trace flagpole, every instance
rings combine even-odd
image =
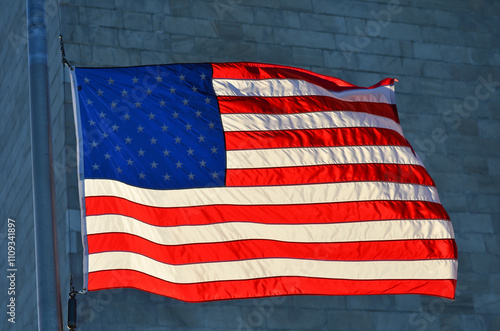
[[[54,188],[52,168],[49,95],[48,84],[48,67],[44,0],[27,0],[28,53],[30,101],[31,139],[32,167],[35,251],[38,323],[38,330],[45,331],[62,330],[62,320],[59,278],[57,267],[57,253]]]

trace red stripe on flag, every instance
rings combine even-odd
[[[391,294],[412,294],[431,295],[451,299],[455,297],[456,279],[432,280],[353,280],[295,277],[277,277],[257,279],[181,284],[168,282],[134,270],[110,270],[106,271],[92,272],[88,274],[88,291],[119,288],[133,288],[189,302],[194,302],[257,297],[289,295],[368,295]]]
[[[445,219],[449,221],[449,217],[441,204],[424,201],[368,201],[325,204],[275,205],[242,206],[226,205],[168,208],[151,207],[135,203],[122,198],[110,197],[85,197],[86,215],[118,214],[131,217],[152,225],[162,226],[195,225],[210,224],[223,222],[238,221],[275,224],[311,224],[377,220],[418,219]]]
[[[333,91],[342,91],[350,89],[368,89],[375,88],[379,86],[390,85],[394,83],[394,79],[385,79],[370,87],[360,87],[349,83],[340,79],[329,76],[319,74],[299,68],[261,63],[239,62],[241,63],[212,63],[214,79],[222,78],[227,79],[294,79],[303,80],[317,85]]]
[[[288,130],[276,131],[243,131],[225,132],[226,150],[233,150],[256,149],[277,148],[304,147],[322,147],[345,146],[358,146],[379,145],[410,146],[406,139],[397,132],[393,130],[382,128],[333,128],[331,129]]]
[[[215,243],[208,243],[177,245],[163,245],[152,242],[140,237],[126,233],[105,233],[88,235],[88,242],[89,254],[110,251],[121,251],[134,252],[151,258],[159,262],[176,265],[195,263],[230,261],[264,258],[289,258],[319,260],[346,261],[381,260],[411,260],[434,259],[455,259],[456,255],[454,240],[406,240],[338,243],[296,243],[265,240],[249,240]]]
[[[396,107],[395,105],[383,103],[357,102],[349,102],[325,96],[305,96],[283,97],[239,97],[219,96],[218,99],[221,114],[244,113],[273,114],[289,114],[336,110],[361,112],[386,117],[391,119],[399,123]]]
[[[228,169],[226,172],[226,186],[254,186],[277,185],[286,185],[316,183],[359,181],[385,181],[435,186],[434,182],[427,172],[424,167],[416,165],[378,164],[342,164],[338,165],[326,165],[295,167],[273,168],[247,169]]]

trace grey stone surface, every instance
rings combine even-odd
[[[69,241],[79,237],[78,231],[68,232],[67,210],[79,208],[76,171],[75,140],[68,75],[61,67],[58,34],[62,33],[66,42],[66,55],[72,64],[82,66],[119,66],[176,62],[257,61],[299,66],[335,76],[355,84],[369,86],[390,75],[401,80],[395,88],[403,131],[436,182],[441,200],[450,215],[456,234],[459,258],[458,290],[456,301],[418,296],[387,296],[337,297],[315,296],[244,300],[190,304],[134,290],[95,291],[79,299],[79,330],[206,330],[496,330],[500,324],[500,139],[500,86],[500,56],[498,27],[500,4],[493,1],[376,0],[372,1],[288,0],[60,0],[58,16],[52,1],[47,8],[47,27],[49,46],[51,122],[53,127],[55,178],[61,283],[64,313],[70,274],[78,288],[81,284],[81,244]],[[17,330],[35,330],[36,320],[31,177],[25,3],[2,0],[0,4],[1,35],[5,45],[0,51],[1,94],[0,103],[0,240],[0,270],[6,270],[6,218],[14,218],[19,225],[17,234],[19,270],[19,310]],[[2,317],[0,330],[16,330]],[[492,81],[488,89],[481,88],[482,78]],[[5,289],[6,278],[0,276],[0,289]],[[0,300],[2,304],[6,293],[2,290]]]
[[[170,48],[171,43],[170,39],[170,35],[164,33],[158,32],[149,32],[129,30],[118,30],[118,37],[119,45],[121,49],[125,48],[126,49],[130,48],[139,50],[143,50],[164,51]]]
[[[148,13],[126,12],[123,14],[124,24],[124,28],[126,29],[146,31],[152,31],[153,29],[152,19],[152,15]]]
[[[314,49],[298,47],[294,47],[292,50],[292,55],[294,64],[298,66],[324,66],[323,53],[320,49]]]
[[[94,45],[111,46],[115,47],[120,46],[119,33],[121,30],[115,28],[111,28],[99,26],[90,26],[85,29],[88,40],[87,44]]]
[[[265,321],[267,318],[267,326],[272,330],[276,329],[303,330],[311,330],[324,328],[326,321],[326,315],[324,310],[315,308],[314,309],[302,308],[284,308],[278,307],[268,316],[264,313],[260,315]]]
[[[204,326],[224,329],[235,330],[238,328],[238,317],[242,315],[243,310],[242,307],[237,306],[233,305],[204,305],[203,310],[206,317],[205,321]]]
[[[243,32],[242,25],[238,23],[234,23],[226,22],[223,21],[219,22],[215,21],[213,26],[216,26],[216,30],[217,36],[225,40],[231,41],[238,40],[242,40],[243,38]]]
[[[180,0],[169,0],[169,4],[170,12],[172,15],[179,16],[189,17],[191,12],[191,5],[190,1]]]
[[[397,311],[401,311],[412,312],[418,311],[422,304],[422,301],[420,296],[414,295],[399,295],[395,297],[395,308]]]
[[[138,0],[134,1],[122,0],[115,0],[115,4],[116,8],[122,11],[127,12],[133,12],[156,13],[162,13],[169,14],[169,0]]]
[[[457,244],[463,252],[479,253],[486,253],[486,248],[484,238],[481,234],[468,234],[456,233],[456,240]]]
[[[197,304],[193,305],[181,304],[171,304],[167,305],[163,304],[159,304],[157,308],[159,321],[159,325],[168,326],[178,326],[189,327],[194,328],[203,327],[204,325],[205,316],[202,308]]]
[[[277,10],[265,8],[257,8],[257,7],[253,9],[254,20],[253,24],[264,25],[281,26],[283,27],[298,28],[301,26],[299,13],[294,11],[281,10]]]
[[[336,16],[319,14],[307,13],[300,13],[300,19],[301,27],[305,29],[315,30],[322,31],[329,31],[333,33],[347,33],[347,29],[345,19],[340,16]]]
[[[293,299],[293,306],[297,307],[314,308],[320,307],[324,307],[328,309],[346,309],[346,298],[342,296],[294,296]]]
[[[191,0],[191,15],[196,18],[211,20],[222,21],[245,23],[253,23],[254,19],[252,7],[249,6],[259,6],[259,4],[252,1],[242,1],[238,0],[232,1],[215,1],[195,0]],[[272,4],[272,2],[263,0],[268,4]],[[268,7],[267,5],[262,7]]]
[[[486,294],[481,294],[474,296],[474,304],[475,310],[479,313],[497,314],[498,312],[498,308],[500,304],[500,294],[493,294],[490,293]]]
[[[91,7],[79,7],[79,21],[85,22],[89,25],[94,25],[108,27],[123,28],[123,13],[120,11],[108,9],[95,8]]]
[[[413,52],[415,57],[426,60],[442,60],[441,47],[439,44],[423,43],[418,42],[414,42],[413,44],[414,48],[414,52]]]
[[[190,18],[182,17],[177,17],[169,16],[162,14],[154,14],[153,17],[153,26],[154,30],[163,33],[169,33],[187,35],[196,36],[195,29],[195,24]]]
[[[312,4],[311,0],[280,0],[280,8],[298,10],[303,12],[312,11]]]
[[[327,321],[328,325],[327,330],[333,330],[337,331],[344,330],[376,330],[376,313],[372,312],[367,312],[344,310],[331,310],[327,312]]]
[[[299,46],[315,48],[326,49],[335,49],[334,35],[330,33],[319,32],[297,29],[284,28],[274,27],[274,42],[280,44],[291,46]]]
[[[272,44],[273,40],[273,28],[268,26],[264,26],[248,25],[246,24],[242,26],[243,32],[243,37],[245,41],[249,41],[258,42],[257,47],[262,45],[263,48],[277,46],[277,45]]]

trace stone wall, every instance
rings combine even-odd
[[[257,61],[297,66],[337,77],[362,86],[371,85],[386,77],[398,78],[396,89],[401,123],[406,135],[436,182],[442,202],[452,218],[459,252],[458,298],[454,301],[422,296],[286,297],[190,304],[130,289],[94,292],[79,298],[79,330],[376,330],[494,330],[500,327],[500,108],[500,32],[500,1],[438,0],[405,1],[261,0],[61,0],[48,0],[47,4],[51,102],[55,165],[61,283],[63,302],[67,299],[70,273],[81,288],[81,248],[79,240],[74,128],[67,68],[63,72],[58,51],[59,33],[65,35],[67,59],[75,66],[120,66],[183,62]],[[36,330],[36,312],[32,218],[27,55],[25,29],[25,3],[2,0],[0,11],[4,46],[1,50],[0,149],[0,269],[6,271],[7,217],[17,221],[18,313],[15,326],[0,318],[2,330]],[[0,276],[1,298],[6,298],[6,278]]]

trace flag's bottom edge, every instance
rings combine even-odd
[[[420,280],[411,279],[397,280],[355,280],[297,277],[275,277],[254,279],[182,284],[168,282],[134,270],[108,270],[104,271],[93,272],[88,275],[89,283],[88,291],[123,288],[132,288],[188,302],[198,302],[278,296],[299,295],[382,295],[413,294],[434,296],[449,299],[455,299],[456,279]]]

